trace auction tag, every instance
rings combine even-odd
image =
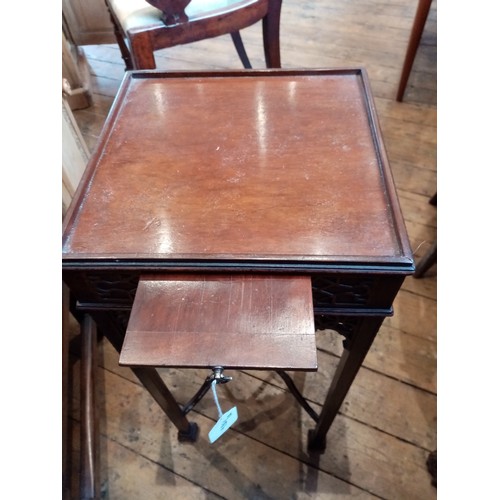
[[[211,444],[214,442],[232,426],[236,421],[238,417],[237,409],[238,408],[234,407],[228,411],[221,416],[220,417],[214,426],[210,431],[208,435]]]

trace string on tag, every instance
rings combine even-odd
[[[217,407],[219,418],[222,417],[223,413],[221,409],[221,407],[219,403],[217,394],[216,390],[217,380],[214,379],[212,382],[211,387],[213,394],[215,402],[215,403]]]
[[[238,414],[236,406],[232,408],[227,412],[223,414],[219,403],[217,394],[216,387],[218,380],[214,379],[211,383],[211,387],[213,394],[216,406],[218,411],[219,417],[216,423],[213,427],[209,432],[208,435],[210,443],[214,442],[223,434],[236,422],[238,418]]]

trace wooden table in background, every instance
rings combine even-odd
[[[385,317],[392,314],[392,303],[405,277],[414,271],[413,259],[383,143],[366,72],[357,68],[332,70],[284,70],[197,72],[138,71],[127,73],[105,125],[99,142],[66,217],[63,230],[63,277],[80,309],[92,315],[99,329],[120,351],[140,275],[164,273],[236,273],[295,274],[311,276],[316,330],[333,329],[345,337],[343,353],[318,420],[309,435],[309,450],[323,450],[327,433]],[[134,368],[135,373],[181,431],[186,429],[186,418],[172,410],[171,395],[154,368]]]

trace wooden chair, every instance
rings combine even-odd
[[[156,69],[154,51],[166,48],[227,34],[231,35],[239,56],[245,68],[251,68],[239,31],[262,20],[264,51],[267,68],[280,68],[279,26],[282,0],[114,0],[105,0],[115,29],[115,34],[127,69]]]

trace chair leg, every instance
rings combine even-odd
[[[418,263],[416,267],[415,272],[413,276],[415,278],[421,278],[425,273],[428,270],[437,262],[437,243],[434,243],[432,247],[429,250]]]
[[[118,22],[115,17],[107,1],[105,0],[111,22],[113,26],[114,32],[115,37],[121,53],[122,58],[125,64],[125,70],[133,70],[133,63],[131,55],[125,41]]]
[[[266,65],[269,68],[281,68],[280,49],[280,20],[282,0],[269,0],[268,13],[263,19],[262,23],[263,29],[264,48]]]
[[[414,275],[413,274],[414,278],[421,278],[425,273],[429,269],[437,262],[437,243],[434,243],[433,245],[417,265]],[[429,204],[437,207],[437,191],[429,200]]]
[[[242,39],[239,31],[235,32],[232,32],[231,35],[234,45],[237,51],[239,57],[245,69],[252,69],[252,67],[244,47]]]
[[[406,87],[420,41],[428,15],[431,6],[432,0],[419,0],[409,42],[398,89],[396,101],[402,102]]]
[[[123,59],[127,70],[138,69],[156,69],[156,65],[152,43],[149,33],[140,33],[130,36],[130,42],[131,50],[129,50],[120,26],[107,2],[106,2],[110,16],[114,29],[114,33]]]
[[[99,464],[99,422],[97,409],[96,392],[97,357],[97,331],[95,323],[89,315],[85,315],[83,321],[81,332],[81,397],[80,408],[81,420],[80,443],[80,499],[100,499]]]
[[[155,62],[153,45],[151,39],[151,35],[147,32],[141,33],[130,35],[131,55],[132,55],[133,65],[134,69],[142,70],[143,69],[156,69],[156,62]]]

